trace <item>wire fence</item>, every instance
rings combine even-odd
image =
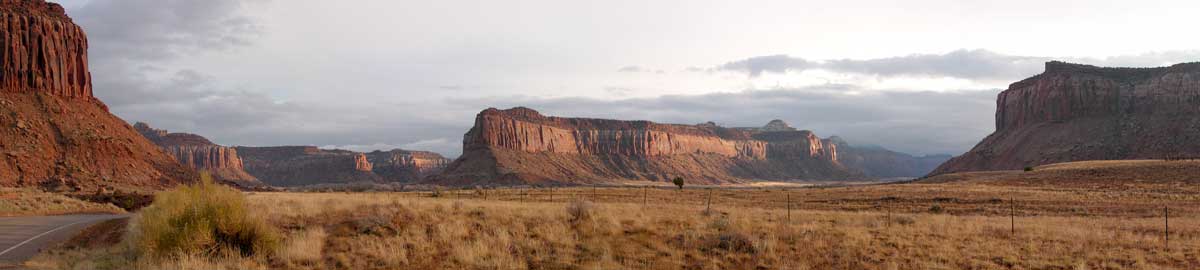
[[[532,187],[476,188],[401,192],[407,196],[426,198],[445,198],[537,203],[563,203],[579,200],[602,204],[609,203],[630,204],[651,207],[664,205],[697,207],[709,211],[741,207],[783,211],[783,220],[792,220],[794,211],[810,211],[814,210],[874,212],[884,215],[886,227],[901,221],[899,214],[931,214],[997,216],[1007,217],[1010,233],[1017,234],[1021,219],[1041,216],[1064,217],[1092,217],[1162,218],[1162,241],[1168,246],[1170,239],[1171,219],[1195,218],[1200,202],[1191,201],[1169,200],[1104,204],[1033,197],[966,196],[962,197],[901,194],[878,196],[840,196],[836,194],[826,194],[822,188],[680,188],[657,186],[589,186],[584,187]]]

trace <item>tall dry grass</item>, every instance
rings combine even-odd
[[[1192,217],[1172,218],[1172,247],[1163,249],[1161,218],[1064,217],[1019,217],[1015,234],[1010,232],[1008,217],[960,216],[934,214],[888,214],[879,212],[793,211],[790,221],[783,210],[740,207],[717,207],[712,215],[703,215],[703,206],[659,204],[646,207],[628,203],[568,203],[518,202],[468,199],[418,198],[389,194],[324,194],[262,193],[249,197],[252,206],[285,205],[270,212],[271,223],[300,232],[320,228],[328,231],[320,261],[278,262],[292,269],[763,269],[1192,269],[1200,266],[1200,221]]]
[[[260,210],[267,223],[283,231],[283,248],[275,254],[261,258],[229,257],[181,257],[171,260],[123,264],[146,269],[440,269],[1195,269],[1200,268],[1200,219],[1190,216],[1171,218],[1171,246],[1164,248],[1162,218],[1082,216],[1017,216],[1015,233],[1009,230],[1009,217],[866,211],[793,210],[790,215],[784,209],[715,204],[712,212],[705,215],[703,204],[587,202],[587,195],[564,202],[501,201],[447,196],[432,198],[393,193],[257,193],[246,196],[247,207]],[[81,256],[85,258],[120,258],[118,251]],[[96,259],[74,259],[75,265],[99,265]],[[61,257],[40,260],[58,261]]]
[[[144,209],[135,221],[138,229],[134,239],[138,247],[145,255],[158,258],[185,256],[214,256],[229,253],[233,255],[251,256],[258,254],[269,254],[279,247],[279,236],[273,227],[265,222],[262,216],[252,214],[247,208],[244,196],[240,191],[213,183],[209,174],[202,174],[201,181],[197,184],[184,186],[157,194],[154,203]]]

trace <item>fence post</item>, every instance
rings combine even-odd
[[[598,184],[593,184],[592,200],[598,202],[597,192],[597,188]]]
[[[884,204],[884,208],[885,206],[887,212],[886,217],[886,227],[889,228],[890,228],[891,222],[891,214],[892,210],[889,206],[885,200]]]
[[[711,213],[711,204],[713,188],[709,188],[708,197],[706,204],[706,213]]]
[[[1010,198],[1010,231],[1015,237],[1015,199],[1011,197]]]
[[[549,189],[549,202],[553,202],[554,188],[552,185]]]
[[[790,192],[789,192],[785,189],[784,191],[786,195],[786,221],[790,222],[791,204],[790,196]]]
[[[1168,207],[1164,206],[1163,210],[1164,214],[1164,249],[1169,249],[1169,216]]]
[[[648,186],[643,186],[643,206],[646,206],[647,204],[647,200]]]

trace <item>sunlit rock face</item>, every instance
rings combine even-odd
[[[1200,156],[1200,102],[1200,63],[1188,63],[1156,68],[1111,68],[1055,62],[1048,62],[1044,73],[1012,84],[1007,90],[1000,93],[997,100],[996,130],[970,151],[943,164],[933,174],[967,171],[1020,169],[1029,166],[1069,161],[1123,159],[1150,159]]]
[[[186,133],[171,133],[166,130],[152,128],[147,123],[137,122],[133,127],[144,137],[155,143],[182,164],[198,171],[205,171],[217,179],[233,182],[245,186],[257,186],[262,184],[256,178],[245,171],[243,161],[238,154],[237,150],[231,147],[218,145],[199,135]]]
[[[765,128],[724,128],[711,123],[692,125],[662,124],[646,121],[629,121],[598,119],[550,117],[528,108],[519,107],[505,110],[487,109],[478,114],[473,128],[464,135],[464,153],[441,174],[431,177],[431,183],[458,185],[485,184],[572,184],[635,180],[665,181],[679,176],[698,183],[733,183],[754,180],[842,179],[862,176],[858,172],[844,167],[837,161],[837,148],[808,131],[794,130],[781,121],[769,123]]]
[[[105,104],[93,96],[91,79],[87,63],[87,39],[83,30],[72,22],[60,5],[39,0],[0,0],[0,76],[0,186],[40,186],[53,185],[55,189],[80,191],[102,188],[159,189],[194,180],[195,172],[174,161],[169,155],[141,136],[126,122],[109,113]]]

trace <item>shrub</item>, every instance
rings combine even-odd
[[[591,220],[594,214],[594,207],[592,203],[585,201],[578,200],[574,200],[567,204],[566,209],[570,223],[578,223]]]
[[[937,204],[936,204],[932,206],[931,206],[929,210],[932,213],[940,213],[944,212],[944,211],[943,207]]]
[[[235,189],[213,183],[211,176],[202,172],[200,182],[159,193],[152,204],[143,210],[139,220],[137,246],[142,253],[157,258],[177,257],[197,255],[218,256],[231,252],[245,256],[260,254],[270,254],[279,246],[280,238],[277,232],[264,221],[261,216],[252,215],[248,212],[243,194]]]
[[[1029,166],[1026,166],[1024,169],[1024,171],[1029,172],[1034,171],[1034,168]]]
[[[677,187],[681,190],[683,187],[685,183],[683,178],[681,177],[675,177],[672,181],[674,185],[679,186]]]

